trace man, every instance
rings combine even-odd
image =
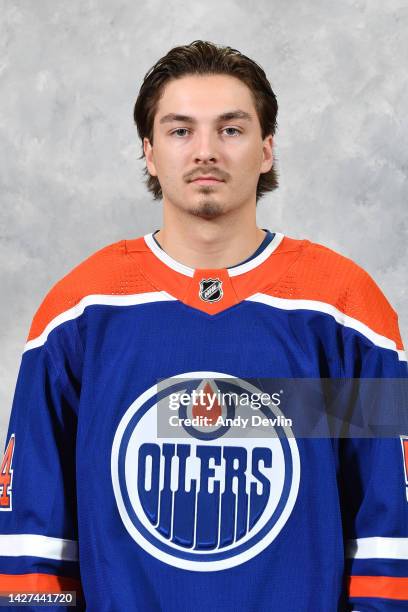
[[[77,591],[79,604],[92,611],[157,610],[270,610],[282,612],[406,609],[408,597],[408,509],[405,474],[408,451],[404,437],[347,439],[294,437],[286,424],[277,438],[266,423],[263,436],[247,436],[219,418],[241,416],[241,406],[212,400],[221,390],[260,391],[252,379],[406,378],[407,368],[395,312],[370,277],[354,263],[325,247],[257,227],[256,204],[262,194],[277,187],[272,151],[277,111],[276,99],[261,67],[235,50],[197,41],[171,50],[145,77],[134,111],[146,161],[147,186],[156,198],[163,198],[163,225],[159,232],[107,246],[83,262],[54,286],[35,315],[22,359],[1,473],[1,592],[38,592]],[[285,407],[280,389],[258,414],[284,416]],[[162,435],[161,428],[174,419],[180,425],[174,434]]]

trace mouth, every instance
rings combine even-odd
[[[222,183],[223,181],[213,178],[205,178],[199,177],[201,178],[198,178],[191,182],[198,184],[209,185],[214,185]]]

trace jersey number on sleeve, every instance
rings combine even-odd
[[[401,441],[403,458],[404,473],[405,477],[406,492],[407,502],[408,500],[408,436],[402,436],[400,437]]]
[[[13,475],[12,464],[15,442],[15,435],[12,433],[3,457],[0,470],[0,510],[12,510],[12,479]]]

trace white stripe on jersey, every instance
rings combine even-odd
[[[82,315],[86,307],[92,305],[130,306],[138,304],[173,300],[177,299],[163,291],[149,292],[137,294],[123,295],[112,295],[98,294],[88,295],[81,299],[76,305],[60,314],[50,321],[42,333],[37,337],[31,340],[26,343],[23,352],[41,346],[45,343],[49,333],[61,324],[74,319]]]
[[[338,323],[351,328],[359,332],[379,347],[389,349],[396,352],[400,361],[407,361],[408,357],[404,350],[398,350],[394,341],[373,331],[365,324],[343,313],[330,304],[323,302],[311,300],[280,298],[257,292],[243,301],[257,302],[285,310],[296,310],[301,309],[321,312],[332,316]],[[50,321],[42,333],[25,344],[23,352],[43,345],[51,331],[66,321],[72,320],[82,315],[87,306],[96,305],[127,306],[156,302],[178,300],[176,298],[164,291],[157,291],[138,294],[122,295],[95,294],[85,296],[73,307],[61,313]]]
[[[67,561],[78,561],[78,546],[77,541],[44,536],[36,534],[12,534],[8,535],[0,534],[0,555],[12,557],[23,556],[28,556]]]
[[[347,541],[346,557],[350,558],[361,559],[383,558],[385,559],[408,560],[408,538],[388,537],[367,537]]]
[[[332,316],[340,324],[353,329],[359,332],[374,343],[378,347],[392,350],[396,352],[400,361],[407,361],[407,356],[405,351],[397,349],[396,343],[392,340],[375,332],[362,322],[345,314],[330,304],[319,301],[303,299],[280,298],[261,293],[257,293],[245,299],[248,301],[252,301],[261,303],[285,310],[294,310],[301,309],[321,312]]]

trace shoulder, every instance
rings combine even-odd
[[[53,285],[45,297],[34,316],[27,340],[30,341],[42,334],[47,326],[53,321],[57,323],[65,317],[72,314],[72,309],[78,310],[77,315],[85,307],[87,298],[100,295],[120,295],[148,291],[152,289],[145,279],[135,260],[128,257],[127,240],[121,240],[99,249],[77,265]]]
[[[396,317],[396,312],[372,276],[362,267],[353,260],[324,245],[308,241],[304,253],[304,265],[311,270],[314,277],[318,276],[319,284],[326,283],[325,293],[335,295],[339,301],[337,305],[349,316],[358,315],[363,304],[366,311],[382,310],[388,316]]]
[[[398,326],[398,318],[394,309],[376,282],[367,271],[351,259],[324,245],[302,239],[298,257],[286,276],[273,289],[275,295],[304,301],[305,305],[317,310],[321,309],[333,315],[341,323],[373,332],[390,339],[400,346],[401,342]]]

